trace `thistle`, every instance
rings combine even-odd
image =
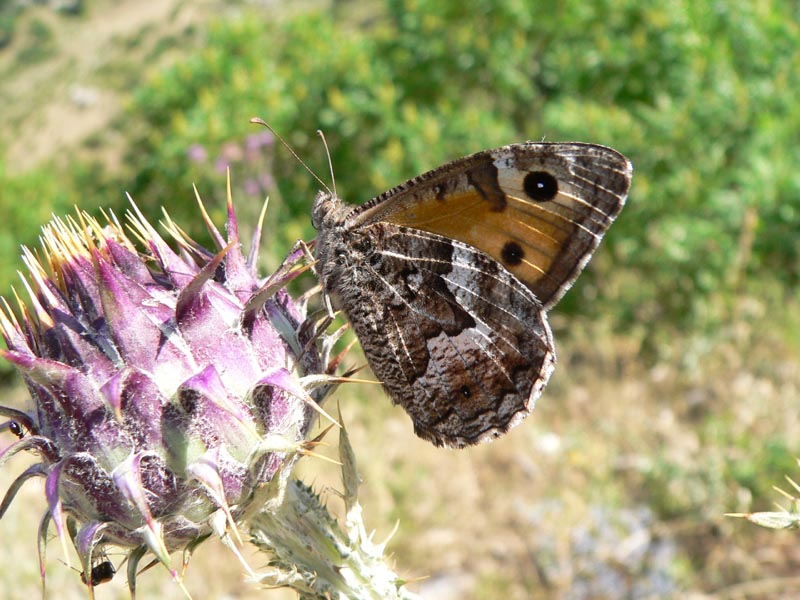
[[[256,274],[260,220],[248,256],[242,253],[236,218],[229,193],[226,240],[199,206],[217,250],[210,252],[188,237],[168,216],[164,224],[178,250],[173,250],[133,205],[125,226],[112,214],[104,224],[85,213],[54,221],[43,229],[43,255],[23,250],[31,282],[24,281],[30,304],[17,297],[21,317],[17,317],[3,298],[0,325],[8,349],[0,351],[22,374],[35,405],[30,413],[0,406],[1,425],[19,438],[0,455],[0,466],[22,450],[33,451],[42,459],[15,479],[0,508],[1,518],[22,485],[32,477],[44,477],[47,507],[38,531],[42,577],[48,530],[53,525],[66,554],[69,540],[75,547],[88,589],[114,575],[113,566],[103,559],[109,547],[127,549],[127,578],[132,595],[142,559],[151,553],[181,586],[182,570],[173,564],[171,553],[184,549],[184,564],[197,544],[215,534],[238,554],[241,524],[259,521],[249,531],[255,541],[274,556],[271,574],[257,574],[244,565],[254,580],[293,585],[281,573],[303,574],[300,590],[309,598],[324,581],[319,572],[325,562],[335,574],[343,554],[351,560],[360,550],[359,527],[339,538],[353,543],[338,556],[316,557],[311,565],[291,564],[293,554],[275,546],[294,544],[284,536],[296,528],[290,504],[300,494],[321,516],[316,526],[325,526],[325,509],[307,489],[289,479],[295,461],[315,445],[307,437],[321,400],[340,379],[328,375],[339,362],[329,357],[335,334],[318,339],[306,316],[306,299],[293,299],[283,287],[304,268],[295,266],[304,254],[294,251],[275,274],[262,280]],[[379,562],[382,547],[365,544],[371,560]],[[384,579],[393,582],[398,579],[385,570]],[[346,478],[354,478],[354,468],[347,467]],[[344,496],[354,503],[352,490]]]

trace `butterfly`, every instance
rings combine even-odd
[[[542,143],[526,142],[480,152],[449,163],[395,187],[360,206],[349,206],[331,191],[317,193],[311,219],[318,234],[315,249],[316,269],[325,294],[348,318],[362,346],[369,365],[395,403],[401,405],[411,417],[417,435],[439,446],[459,448],[497,438],[528,416],[556,366],[554,344],[546,313],[560,300],[587,263],[624,204],[633,174],[630,161],[612,148],[583,143]]]

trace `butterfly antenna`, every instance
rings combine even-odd
[[[275,129],[261,118],[257,117],[252,117],[249,122],[261,125],[267,128],[284,146],[299,163],[324,187],[326,191],[335,195],[335,191],[332,192],[328,186],[298,155],[293,149]]]
[[[338,197],[336,189],[336,185],[333,166],[332,163],[331,154],[324,134],[321,130],[317,130],[317,134],[321,137],[326,153],[329,165],[329,170],[331,178],[333,189],[333,195]]]

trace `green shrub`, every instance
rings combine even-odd
[[[224,165],[230,165],[239,205],[252,222],[264,194],[271,197],[269,246],[275,259],[299,237],[312,238],[309,213],[318,184],[281,146],[269,145],[249,153],[247,143],[263,133],[248,120],[259,115],[272,124],[325,181],[329,179],[324,147],[313,131],[323,129],[330,147],[339,194],[357,204],[397,183],[456,157],[488,147],[528,139],[592,141],[616,147],[632,159],[635,169],[630,202],[590,268],[558,310],[612,315],[618,326],[668,331],[670,327],[707,330],[728,319],[739,293],[760,294],[762,283],[776,281],[791,290],[800,282],[800,144],[798,27],[790,3],[746,1],[737,5],[616,1],[589,3],[572,0],[555,5],[518,0],[391,0],[360,26],[346,2],[342,11],[268,18],[260,11],[214,23],[200,47],[172,67],[146,76],[118,128],[131,137],[124,172],[111,178],[91,170],[72,178],[83,199],[104,195],[106,203],[118,201],[126,189],[151,216],[163,204],[181,223],[197,223],[191,189],[193,182],[221,219],[224,196]]]
[[[322,128],[330,145],[339,194],[358,203],[405,179],[458,156],[487,147],[524,139],[587,140],[614,146],[630,156],[636,168],[630,204],[610,234],[606,250],[562,310],[598,296],[597,310],[614,310],[620,323],[667,320],[682,326],[713,325],[720,317],[710,299],[736,291],[732,286],[755,277],[775,277],[792,286],[800,277],[798,218],[800,207],[798,73],[797,27],[788,4],[749,2],[735,6],[621,1],[594,3],[573,1],[552,6],[528,1],[389,1],[385,16],[355,30],[330,14],[301,15],[279,23],[251,16],[214,25],[204,48],[191,58],[151,78],[138,90],[130,117],[138,134],[130,161],[134,195],[142,203],[170,203],[171,198],[186,198],[192,181],[221,201],[222,175],[189,159],[186,149],[200,143],[210,155],[220,155],[223,145],[254,132],[247,118],[261,115],[286,136],[300,156],[327,180],[324,149],[312,131]],[[280,148],[268,161],[281,196],[279,246],[286,247],[299,235],[310,236],[308,213],[318,184]]]

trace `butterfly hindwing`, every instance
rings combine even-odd
[[[345,310],[375,375],[381,380],[395,402],[403,406],[413,420],[416,433],[438,445],[461,447],[500,435],[528,414],[553,369],[554,357],[552,339],[543,309],[534,296],[496,263],[465,244],[428,233],[377,222],[331,243],[330,250],[351,266],[332,275],[330,291]],[[363,245],[364,236],[371,241]]]

